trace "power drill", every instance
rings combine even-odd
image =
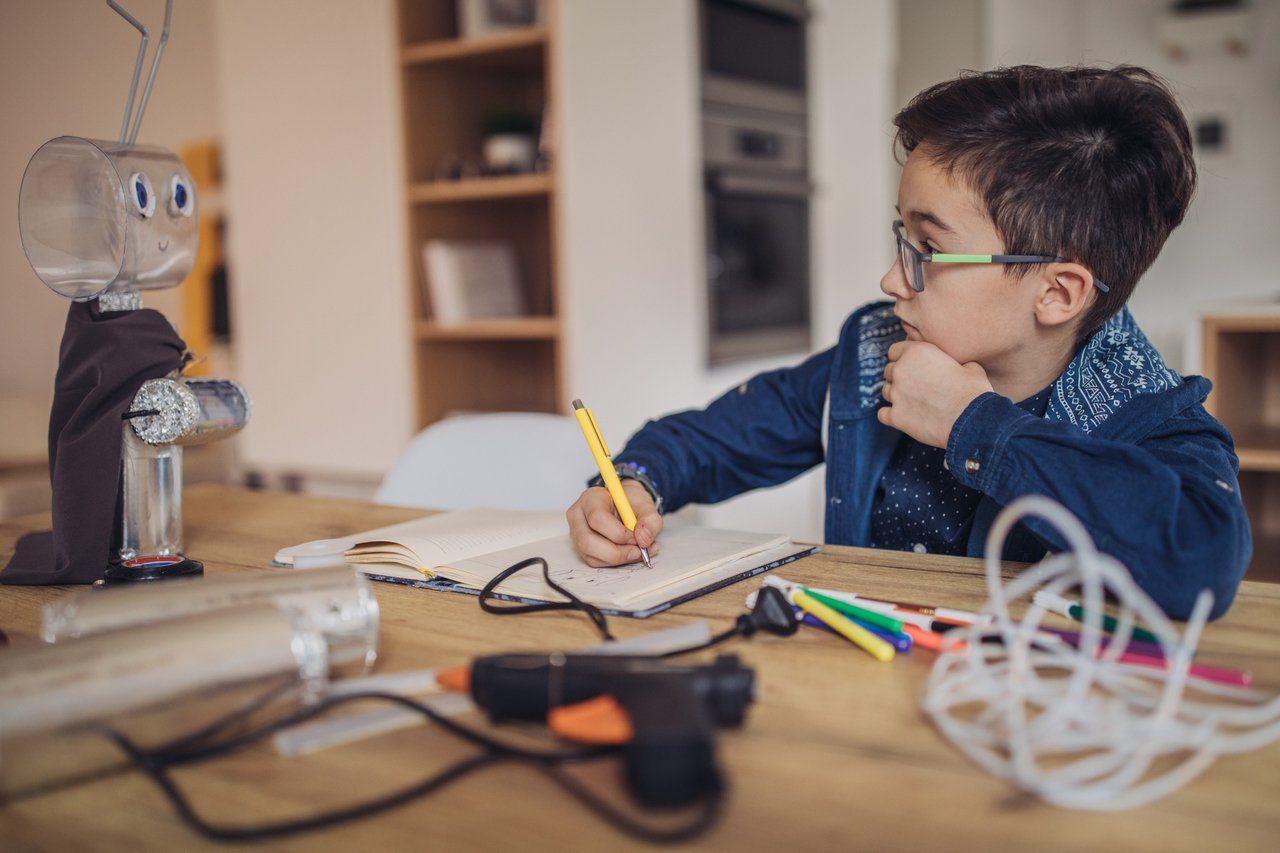
[[[673,665],[652,657],[550,653],[492,655],[476,659],[471,666],[439,674],[438,680],[445,689],[467,690],[494,723],[510,720],[544,720],[558,736],[581,743],[624,745],[624,777],[636,799],[646,806],[683,806],[719,790],[722,783],[714,752],[714,726],[740,726],[754,697],[754,671],[742,665],[736,655],[720,655],[711,665]]]

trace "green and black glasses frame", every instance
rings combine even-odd
[[[924,291],[924,263],[998,264],[1072,262],[1067,258],[1043,255],[1013,255],[1001,254],[991,255],[971,254],[925,253],[918,250],[905,238],[902,232],[904,225],[903,220],[894,220],[893,231],[908,283],[915,292]],[[1109,292],[1109,287],[1094,277],[1093,282],[1102,292]]]

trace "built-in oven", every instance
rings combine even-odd
[[[806,34],[807,6],[803,0],[700,0],[700,15],[703,98],[720,103],[734,103],[750,107],[802,113],[806,108],[807,69],[806,60]]]
[[[804,3],[787,0],[700,0],[702,56],[702,129],[705,193],[706,275],[708,299],[708,360],[711,365],[776,354],[807,351],[810,345],[810,236]]]
[[[710,325],[708,361],[711,365],[781,353],[807,351],[810,345],[809,218],[809,185],[805,179],[720,171],[709,174],[706,189],[707,276]]]

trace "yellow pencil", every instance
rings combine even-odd
[[[607,445],[592,412],[580,400],[574,399],[573,404],[574,412],[600,473],[605,486],[614,503],[621,521],[628,530],[634,532],[637,525],[637,519],[615,470]],[[639,547],[645,567],[652,568],[648,548]]]
[[[791,591],[790,596],[792,602],[882,662],[891,662],[896,654],[893,646],[841,615],[833,609],[813,598],[797,587]]]

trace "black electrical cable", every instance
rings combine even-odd
[[[615,640],[608,627],[605,615],[598,607],[589,603],[552,581],[546,559],[539,557],[533,557],[510,566],[491,579],[480,592],[479,605],[483,611],[496,615],[515,615],[558,610],[578,610],[584,612],[593,622],[605,640]],[[668,658],[704,650],[738,636],[749,636],[759,630],[781,635],[795,634],[798,623],[789,604],[778,590],[767,586],[758,592],[757,605],[751,613],[739,615],[733,626],[701,644],[660,654],[655,657]],[[495,605],[495,589],[498,584],[520,571],[536,565],[541,565],[544,581],[553,589],[565,597],[567,601],[525,604]]]
[[[724,792],[722,787],[717,787],[706,800],[703,811],[687,824],[667,829],[658,829],[640,824],[614,809],[575,779],[563,772],[558,765],[545,764],[538,767],[592,812],[616,828],[634,837],[653,843],[677,843],[691,840],[711,828],[721,816],[724,802]]]
[[[347,821],[370,816],[428,794],[478,768],[510,756],[483,753],[458,762],[417,784],[382,798],[303,818],[273,823],[242,826],[227,826],[208,822],[197,813],[187,797],[167,773],[167,765],[154,759],[123,736],[116,733],[114,740],[139,769],[151,779],[170,802],[184,823],[204,837],[218,841],[256,841],[329,827]]]
[[[426,705],[408,698],[384,693],[362,693],[333,697],[218,743],[195,747],[189,735],[157,748],[143,749],[119,731],[107,730],[107,734],[130,760],[155,783],[188,826],[206,838],[221,841],[254,841],[323,828],[385,811],[432,793],[474,771],[500,762],[517,761],[532,764],[597,816],[624,833],[649,842],[666,843],[690,840],[710,828],[721,813],[724,792],[719,788],[704,800],[702,811],[686,824],[668,829],[651,828],[637,822],[603,801],[559,768],[564,764],[613,756],[620,751],[615,747],[595,747],[551,752],[532,750],[502,742],[450,719]],[[231,826],[210,823],[198,814],[187,796],[168,774],[168,769],[223,755],[257,742],[282,729],[310,720],[337,706],[360,700],[386,701],[412,710],[485,750],[481,753],[462,760],[408,787],[376,799],[303,818],[257,825]],[[262,703],[255,703],[214,725],[222,728],[236,723]]]
[[[580,610],[590,618],[605,640],[614,640],[613,634],[609,630],[605,616],[597,607],[583,600],[551,579],[547,562],[542,557],[533,557],[512,565],[495,576],[482,588],[479,597],[480,607],[486,612],[498,615],[514,615],[561,610]],[[549,602],[526,604],[494,605],[495,589],[498,584],[520,571],[541,564],[544,582],[568,600],[561,602]]]
[[[210,722],[201,728],[183,735],[154,751],[180,752],[184,748],[206,741],[225,731],[233,728],[249,719],[257,712],[268,707],[275,701],[296,694],[301,688],[296,682],[288,681],[266,690],[262,694],[251,699],[242,706]],[[109,734],[115,734],[109,729],[102,729]]]

